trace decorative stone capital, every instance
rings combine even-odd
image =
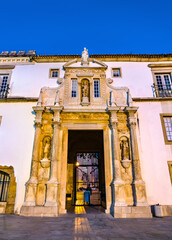
[[[132,115],[137,112],[138,108],[139,107],[132,106],[130,107],[126,107],[125,110],[126,111],[130,114],[128,115]]]
[[[110,121],[112,128],[116,129],[118,125],[118,121],[117,112],[118,112],[120,108],[118,107],[109,107],[108,110],[110,111],[111,115]]]
[[[42,122],[42,114],[44,110],[44,107],[35,106],[37,107],[33,107],[34,112],[36,113],[35,124],[36,126],[37,123],[41,124]]]
[[[116,129],[118,125],[118,120],[116,120],[112,122],[111,120],[111,125],[113,129]]]
[[[53,121],[52,126],[54,127],[52,128],[60,129],[61,125],[62,124],[58,121]]]
[[[136,126],[137,122],[137,118],[135,117],[129,117],[129,122],[130,126]]]
[[[120,107],[113,106],[115,107],[109,106],[108,108],[109,112],[113,113],[116,112],[117,113],[120,109]]]
[[[61,119],[60,116],[61,112],[63,108],[64,107],[56,106],[54,107],[52,107],[51,110],[53,111],[54,115],[53,120],[53,124],[54,126],[60,124]]]

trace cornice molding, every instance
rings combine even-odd
[[[94,61],[94,60],[106,62],[119,61],[126,62],[153,62],[168,61],[172,61],[172,55],[171,53],[169,54],[90,54],[89,57],[89,61]],[[79,62],[80,61],[82,60],[81,55],[77,54],[79,55],[40,55],[32,57],[33,61],[38,62],[67,62],[77,58]]]
[[[148,67],[151,68],[172,68],[172,63],[166,63],[162,64],[148,64]]]

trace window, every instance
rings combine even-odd
[[[172,114],[161,114],[160,117],[161,115],[161,119],[164,136],[165,142],[167,144],[172,144]]]
[[[112,71],[112,77],[121,77],[121,73],[120,68],[113,68]]]
[[[155,90],[157,98],[158,97],[171,97],[172,95],[172,86],[171,75],[167,73],[168,74],[155,74],[156,81],[155,86]]]
[[[77,97],[77,80],[75,79],[76,80],[72,80],[72,86],[71,97]]]
[[[58,78],[59,74],[59,69],[50,69],[50,72],[49,77],[52,78]]]
[[[100,97],[100,81],[98,80],[94,80],[94,97]]]
[[[6,173],[2,171],[0,171],[0,202],[6,202],[7,200],[8,194],[8,190],[10,181],[10,177],[9,174]]]
[[[0,98],[6,98],[8,93],[9,87],[9,75],[7,74],[0,74]]]

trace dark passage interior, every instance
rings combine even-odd
[[[68,210],[73,205],[77,206],[88,205],[94,206],[101,205],[105,207],[105,186],[104,167],[103,134],[103,130],[69,130],[68,145],[68,155],[67,178],[66,201]]]

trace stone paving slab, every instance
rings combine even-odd
[[[115,219],[110,215],[103,213],[95,214],[97,213],[84,214],[82,211],[82,214],[68,214],[62,215],[56,218],[40,217],[26,217],[14,215],[0,215],[0,240],[58,240],[62,239],[63,240],[79,240],[94,239],[98,240],[109,239],[141,239],[154,239],[159,240],[168,239],[172,239],[172,218],[170,217],[163,218],[141,219]]]

